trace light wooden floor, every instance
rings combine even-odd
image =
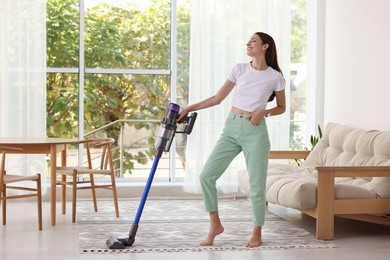
[[[190,260],[209,259],[216,260],[221,259],[225,260],[242,259],[248,260],[269,259],[276,260],[281,259],[298,260],[311,259],[344,259],[365,260],[390,259],[390,228],[384,226],[344,219],[336,219],[335,243],[338,248],[328,249],[261,250],[246,251],[218,252],[171,253],[149,254],[144,253],[134,254],[106,254],[102,255],[94,254],[79,254],[78,241],[78,225],[71,223],[70,213],[61,216],[59,203],[57,207],[57,226],[50,226],[49,203],[44,201],[43,210],[44,220],[42,232],[37,231],[37,224],[35,203],[10,201],[7,208],[8,212],[8,225],[0,227],[0,259],[23,259],[27,260],[44,259],[131,259],[154,260]],[[296,225],[314,233],[315,223],[313,219],[294,210],[288,209],[270,204],[269,209],[280,216],[287,219]]]

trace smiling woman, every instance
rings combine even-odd
[[[281,67],[288,71],[290,59],[290,37],[284,37],[288,32],[290,20],[284,18],[278,14],[290,11],[291,6],[285,3],[268,6],[266,2],[253,0],[237,1],[231,0],[227,1],[223,0],[203,1],[192,1],[191,25],[191,49],[190,84],[189,103],[195,103],[214,94],[226,80],[235,63],[248,63],[251,59],[247,54],[246,44],[250,38],[255,37],[254,32],[263,31],[270,33],[278,44],[278,61]],[[229,112],[232,100],[226,99],[221,105],[209,110],[205,110],[199,113],[199,124],[195,126],[194,133],[189,139],[187,147],[185,188],[186,192],[200,192],[199,179],[199,174],[222,130]],[[271,117],[267,123],[271,143],[275,148],[289,147],[288,130],[290,123],[287,106],[287,112],[279,117]],[[245,163],[243,155],[239,154],[224,174],[218,181],[218,191],[225,193],[233,193],[238,191],[236,173]],[[286,73],[286,86],[290,85],[288,73]],[[231,17],[242,17],[246,19],[231,19]],[[288,97],[288,87],[286,87],[286,96]],[[268,105],[273,106],[273,101]],[[273,20],[278,17],[278,21]]]

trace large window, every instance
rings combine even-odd
[[[191,18],[191,0],[128,0],[124,1],[94,0],[47,0],[47,132],[49,136],[55,136],[87,138],[91,136],[110,136],[117,140],[114,153],[118,177],[140,179],[147,177],[154,154],[154,141],[159,125],[168,104],[172,100],[182,105],[188,104],[189,89]],[[302,149],[305,145],[304,134],[306,122],[305,111],[306,34],[307,0],[292,0],[290,12],[291,20],[291,73],[284,69],[284,73],[292,84],[287,88],[291,91],[289,149]],[[156,176],[158,180],[169,181],[179,181],[184,177],[186,137],[177,135],[173,152],[163,156],[159,171]]]

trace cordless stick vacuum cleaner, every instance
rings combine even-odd
[[[188,135],[191,133],[197,116],[196,112],[192,113],[191,116],[187,116],[182,119],[179,123],[187,123],[183,131],[177,131],[177,119],[179,114],[180,106],[174,103],[170,103],[169,107],[164,118],[163,118],[161,127],[159,135],[155,145],[156,151],[155,157],[153,163],[142,197],[133,223],[129,232],[129,238],[116,238],[112,236],[108,239],[106,241],[107,246],[111,249],[125,249],[126,246],[132,246],[135,241],[135,237],[138,229],[138,225],[140,220],[145,203],[151,186],[159,160],[164,152],[168,152],[170,148],[173,139],[176,133],[184,133]]]

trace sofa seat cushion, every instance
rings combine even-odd
[[[295,167],[294,165],[270,164],[268,174],[266,186],[266,195],[267,201],[273,203],[292,208],[299,209],[306,209],[316,207],[316,178],[312,170],[302,167]]]
[[[270,164],[269,167],[266,188],[266,197],[268,202],[273,203],[287,207],[298,209],[307,209],[316,207],[317,193],[317,171],[312,168],[308,168],[300,166],[284,164]],[[335,191],[335,198],[339,199],[364,198],[376,198],[377,194],[367,188],[370,184],[370,180],[350,178],[336,178]],[[238,172],[238,179],[240,188],[246,192],[249,192],[248,177],[247,169],[243,169]]]

